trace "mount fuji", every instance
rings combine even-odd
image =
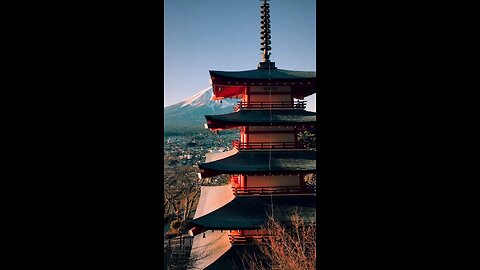
[[[229,113],[233,112],[233,108],[239,100],[237,99],[224,99],[220,101],[213,100],[213,92],[212,87],[208,87],[185,100],[170,106],[164,108],[164,134],[183,134],[191,132],[198,132],[205,130],[204,125],[206,122],[204,115],[212,115]]]

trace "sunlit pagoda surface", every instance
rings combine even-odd
[[[234,148],[227,152],[207,154],[205,163],[199,164],[201,171],[199,178],[206,178],[224,174],[230,175],[230,183],[223,186],[202,186],[200,198],[191,227],[191,233],[194,237],[192,248],[192,255],[202,258],[194,264],[199,269],[234,269],[233,264],[242,269],[239,255],[246,250],[254,250],[256,242],[268,237],[262,228],[270,216],[281,222],[287,224],[295,210],[299,210],[306,224],[315,223],[316,200],[316,186],[307,184],[304,179],[304,175],[316,172],[316,152],[308,149],[299,141],[299,133],[316,127],[316,113],[305,110],[306,106],[305,97],[316,93],[316,71],[298,71],[278,69],[269,59],[269,27],[265,27],[265,15],[268,15],[268,3],[262,2],[262,31],[268,38],[262,37],[262,60],[255,70],[239,71],[210,71],[210,77],[215,99],[232,98],[241,99],[233,113],[221,115],[206,115],[206,127],[213,131],[233,129],[240,129],[240,137],[232,143]]]

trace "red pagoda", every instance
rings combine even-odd
[[[233,113],[221,115],[206,115],[207,126],[211,131],[240,128],[240,139],[233,141],[233,150],[220,153],[207,154],[205,163],[199,164],[201,179],[224,174],[230,175],[230,184],[223,186],[202,186],[200,198],[194,218],[191,222],[191,233],[194,237],[191,256],[196,258],[195,269],[234,269],[234,265],[241,268],[240,255],[246,247],[265,237],[265,232],[261,229],[270,216],[280,221],[288,221],[293,211],[298,209],[306,222],[315,223],[316,200],[315,195],[316,189],[315,185],[307,185],[304,179],[305,174],[316,173],[316,152],[308,149],[299,142],[299,133],[316,125],[316,113],[307,111],[304,98],[316,92],[316,71],[298,71],[278,69],[270,59],[270,23],[269,4],[264,0],[261,6],[261,40],[262,59],[256,69],[236,72],[218,71],[210,71],[211,82],[215,99],[232,98],[241,98]]]

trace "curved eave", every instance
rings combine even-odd
[[[297,208],[304,219],[306,223],[315,223],[316,207],[316,195],[303,195],[301,196],[273,196],[237,197],[222,207],[208,214],[196,219],[192,220],[191,223],[197,226],[201,226],[207,230],[230,230],[228,229],[249,230],[258,229],[264,226],[269,217],[272,216],[272,202],[273,204],[273,215],[275,219],[282,223],[286,223],[290,221],[290,217]]]
[[[233,193],[231,183],[223,186],[202,186],[199,201],[195,212],[194,219],[199,218],[215,210],[220,208],[225,205],[229,202],[233,200],[235,197]]]
[[[278,69],[252,69],[254,70],[236,71],[222,71],[210,70],[209,72],[213,82],[228,80],[287,80],[291,81],[296,80],[316,80],[316,71],[301,71]]]
[[[206,163],[202,163],[198,165],[200,169],[205,171],[201,173],[202,178],[223,174],[235,174],[239,173],[254,174],[270,173],[275,174],[293,174],[301,172],[304,173],[312,173],[316,172],[316,151],[300,150],[297,151],[267,151],[240,151],[234,155],[230,156],[226,158]]]
[[[252,256],[261,252],[258,247],[259,246],[253,245],[232,245],[229,250],[228,250],[221,256],[215,261],[203,270],[214,270],[237,269],[244,269],[243,257],[238,255],[240,254],[244,255],[248,253]]]
[[[268,86],[266,82],[267,80],[270,86],[281,86],[285,85],[292,86],[292,91],[294,98],[302,99],[312,94],[316,93],[316,71],[297,71],[277,69],[254,69],[256,70],[238,71],[209,71],[213,88],[214,95],[214,99],[218,99],[241,95],[247,86],[260,86],[258,85]]]
[[[198,234],[194,237],[191,249],[191,253],[194,258],[192,268],[187,268],[192,270],[195,269],[206,269],[217,261],[219,260],[222,261],[221,258],[231,249],[232,245],[229,240],[228,233],[224,232],[217,231],[213,232],[209,231],[206,231],[201,234]],[[215,269],[214,267],[209,269]],[[228,269],[227,267],[222,269]]]
[[[228,232],[210,231],[205,231],[205,238],[201,235],[194,238],[192,248],[191,250],[192,258],[196,258],[192,261],[193,265],[187,270],[194,270],[198,269],[211,270],[240,269],[244,269],[242,259],[243,257],[238,254],[258,254],[259,250],[256,245],[232,245],[229,240],[228,236]]]
[[[225,98],[242,98],[243,94],[245,91],[247,87],[246,86],[226,85],[212,84],[213,92],[213,100],[219,100]]]
[[[316,124],[316,113],[303,110],[240,110],[240,111],[232,113],[220,115],[205,115],[208,128],[215,130],[216,129],[221,129],[234,128],[247,125],[252,126],[272,125],[291,126],[311,126]]]

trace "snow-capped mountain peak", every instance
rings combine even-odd
[[[219,100],[213,100],[213,91],[211,86],[202,90],[189,98],[177,103],[164,108],[163,125],[166,132],[182,133],[193,130],[197,130],[194,132],[199,132],[205,129],[205,124],[206,122],[205,115],[210,115],[231,113],[233,112],[233,108],[239,100],[230,98]]]
[[[195,128],[198,130],[204,130],[204,125],[206,122],[205,115],[211,115],[232,113],[234,107],[239,100],[237,99],[231,99],[213,100],[213,92],[212,87],[209,87],[200,91],[189,98],[177,103],[164,108],[164,125],[165,131],[174,131],[180,133]]]
[[[237,99],[230,99],[230,98],[219,100],[213,100],[213,91],[211,86],[210,86],[198,92],[189,98],[175,104],[165,107],[164,108],[164,128],[165,132],[180,134],[193,131],[196,132],[204,131],[206,122],[205,115],[215,115],[232,113],[235,105],[241,100]]]
[[[202,90],[191,97],[179,103],[181,104],[180,108],[189,106],[190,107],[198,107],[205,106],[215,110],[215,108],[225,108],[234,106],[238,100],[234,99],[224,99],[221,101],[213,100],[213,90],[211,86],[203,90]]]
[[[190,105],[191,106],[196,106],[196,107],[204,105],[211,101],[213,98],[213,92],[212,87],[209,87],[197,93],[191,97],[181,102],[182,103],[184,104],[180,107],[182,107]]]

